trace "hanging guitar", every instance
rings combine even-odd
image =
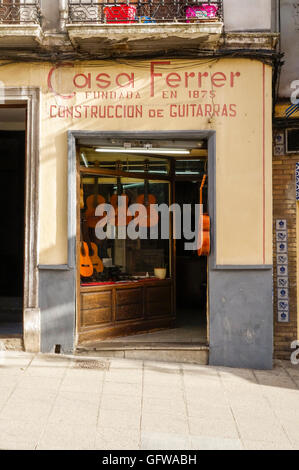
[[[87,243],[84,241],[82,233],[82,227],[80,227],[81,244],[80,251],[80,276],[87,278],[92,276],[94,271],[94,268],[91,261],[89,254],[89,249]]]
[[[144,179],[144,194],[138,195],[136,202],[144,206],[146,210],[146,215],[139,214],[139,225],[142,227],[152,227],[157,225],[159,221],[159,216],[156,210],[150,207],[158,202],[157,201],[156,197],[149,192],[149,183],[148,179]],[[149,165],[148,160],[146,160],[144,169],[147,174],[149,171]]]
[[[98,205],[103,204],[106,202],[104,197],[103,196],[99,194],[98,187],[98,178],[97,176],[94,180],[94,193],[91,195],[87,197],[86,204],[87,208],[85,214],[85,219],[86,217],[88,227],[93,228],[95,228],[98,222],[104,218],[104,216],[95,216],[95,211]]]
[[[111,206],[114,208],[115,218],[111,217],[108,220],[111,225],[120,226],[127,226],[133,218],[131,215],[128,215],[128,211],[129,199],[122,186],[120,177],[117,177],[117,188],[116,193],[111,196],[110,201]],[[118,170],[121,171],[122,167],[120,162],[118,162],[117,167]],[[122,197],[119,204],[119,197]]]
[[[91,242],[89,234],[89,230],[87,225],[86,220],[83,220],[83,234],[84,240],[88,247],[89,257],[95,273],[101,273],[104,271],[104,267],[103,263],[101,259],[98,255],[98,246],[93,242]]]
[[[84,209],[85,204],[84,203],[84,190],[82,184],[80,187],[80,208],[81,210]]]
[[[200,218],[199,236],[200,238],[200,246],[198,249],[198,256],[208,256],[210,252],[210,218],[208,214],[204,213]],[[202,197],[203,189],[208,175],[204,175],[203,178],[200,188],[200,204],[202,208],[203,200],[203,195]]]

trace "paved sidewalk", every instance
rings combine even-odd
[[[0,449],[133,449],[156,450],[195,449],[299,449],[299,367],[286,362],[278,362],[273,371],[255,371],[191,365],[109,359],[99,360],[0,352]]]

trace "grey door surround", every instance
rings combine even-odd
[[[25,350],[29,352],[36,352],[40,351],[40,320],[39,297],[38,253],[38,233],[39,211],[39,132],[40,110],[40,91],[38,88],[24,87],[17,87],[15,88],[5,87],[1,96],[1,106],[10,105],[10,106],[23,104],[27,109],[26,136],[26,154],[25,177],[25,238],[24,261],[24,282],[23,305],[23,335]]]

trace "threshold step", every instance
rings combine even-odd
[[[209,348],[206,344],[158,343],[132,343],[128,344],[103,342],[99,343],[88,344],[78,346],[75,354],[78,356],[106,357],[111,357],[166,362],[173,362],[190,363],[204,365],[208,365],[209,355]]]

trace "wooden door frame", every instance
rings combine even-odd
[[[25,350],[29,352],[40,352],[40,340],[41,330],[39,300],[38,252],[38,234],[39,212],[39,124],[40,102],[40,90],[37,88],[21,87],[16,88],[4,87],[0,105],[2,108],[25,107],[27,111],[26,122],[25,177],[25,200],[24,255],[24,276],[23,299],[23,337]]]

